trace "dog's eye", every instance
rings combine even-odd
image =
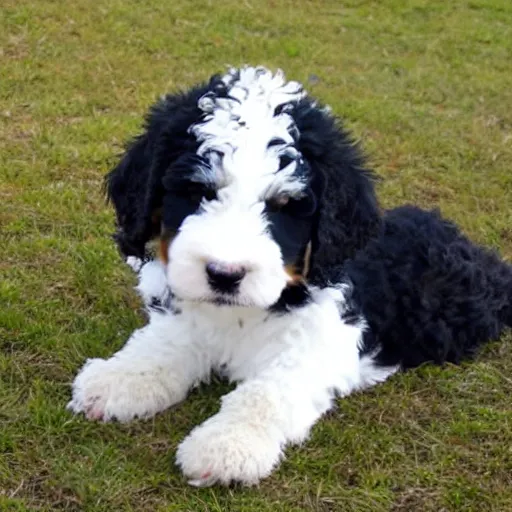
[[[206,188],[203,194],[203,196],[207,201],[211,201],[217,199],[217,191],[210,188]]]
[[[316,210],[316,200],[314,194],[308,190],[300,197],[294,197],[284,194],[278,195],[266,201],[266,208],[268,212],[274,213],[281,212],[296,217],[308,217],[313,215]]]
[[[276,196],[266,201],[267,209],[272,212],[276,212],[280,210],[284,207],[289,204],[290,200],[290,197],[286,195],[282,194],[283,195]]]
[[[279,157],[279,169],[277,170],[281,170],[288,166],[288,165],[296,160],[293,156],[285,154]]]
[[[216,191],[213,190],[208,188],[204,188],[206,189],[196,191],[192,193],[190,197],[192,201],[197,202],[201,202],[203,198],[204,199],[208,201],[212,201],[212,200],[216,199],[217,195],[216,196]]]
[[[202,184],[194,183],[190,183],[185,186],[181,188],[177,191],[180,196],[184,198],[193,203],[199,204],[204,197],[207,201],[211,201],[217,198],[216,190]]]

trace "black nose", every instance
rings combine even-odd
[[[227,264],[216,262],[211,262],[206,265],[206,272],[208,277],[208,281],[211,287],[216,291],[226,293],[231,293],[235,292],[246,273],[246,271],[244,267],[240,265]]]

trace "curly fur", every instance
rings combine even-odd
[[[339,271],[353,282],[354,300],[359,306],[370,328],[366,333],[363,354],[376,351],[375,360],[383,366],[398,364],[405,370],[428,361],[439,364],[446,362],[457,363],[473,355],[481,343],[498,339],[506,325],[511,325],[512,267],[502,262],[496,253],[474,244],[465,237],[454,224],[442,218],[438,211],[425,211],[413,206],[404,206],[385,213],[381,232],[353,259],[347,261]]]
[[[425,363],[460,362],[512,324],[512,267],[489,250],[476,246],[438,213],[407,206],[381,213],[375,193],[372,173],[367,167],[361,151],[331,112],[307,96],[300,85],[262,68],[236,68],[184,93],[165,96],[149,112],[143,133],[128,146],[125,154],[106,179],[107,193],[117,212],[117,244],[139,277],[138,290],[147,308],[150,322],[131,336],[126,345],[110,359],[89,359],[75,380],[69,408],[92,419],[128,421],[136,417],[148,418],[184,399],[189,389],[216,372],[240,385],[223,398],[219,412],[192,431],[177,449],[176,462],[192,485],[228,484],[237,480],[250,485],[269,475],[280,461],[286,445],[304,441],[314,423],[335,404],[333,399],[384,381],[395,373]],[[150,250],[152,240],[159,240],[160,260],[154,259]]]

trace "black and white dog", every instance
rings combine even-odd
[[[304,441],[314,423],[333,406],[333,399],[381,382],[397,372],[428,362],[457,362],[512,324],[512,267],[490,252],[474,245],[440,215],[411,206],[380,212],[371,175],[358,148],[328,110],[306,96],[301,85],[261,67],[243,67],[182,94],[165,96],[150,110],[144,133],[133,141],[119,164],[107,177],[107,192],[117,211],[118,227],[116,238],[123,254],[140,266],[138,288],[149,310],[149,324],[134,333],[125,346],[110,359],[89,359],[74,382],[70,409],[91,419],[128,421],[136,417],[147,418],[185,399],[188,391],[215,371],[241,384],[224,398],[219,412],[191,432],[177,450],[177,463],[194,486],[237,481],[252,485],[275,469],[287,444]],[[147,259],[152,243],[156,246],[157,257]]]

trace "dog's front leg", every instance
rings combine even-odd
[[[300,442],[307,436],[312,425],[331,404],[331,395],[328,389],[315,389],[315,397],[310,393],[304,380],[300,381],[292,377],[288,380],[279,378],[273,381],[267,378],[249,380],[242,384],[234,391],[223,397],[220,411],[201,425],[195,428],[178,448],[176,460],[191,485],[206,486],[218,483],[227,485],[233,480],[247,485],[252,485],[270,474],[281,458],[286,443]]]
[[[182,316],[169,313],[153,313],[148,325],[134,332],[124,347],[109,359],[89,359],[73,382],[72,400],[68,403],[68,408],[76,413],[84,412],[88,419],[108,421],[115,419],[124,423],[136,417],[147,418],[183,400],[191,386],[209,373],[208,358],[203,347],[194,339],[188,322]]]

